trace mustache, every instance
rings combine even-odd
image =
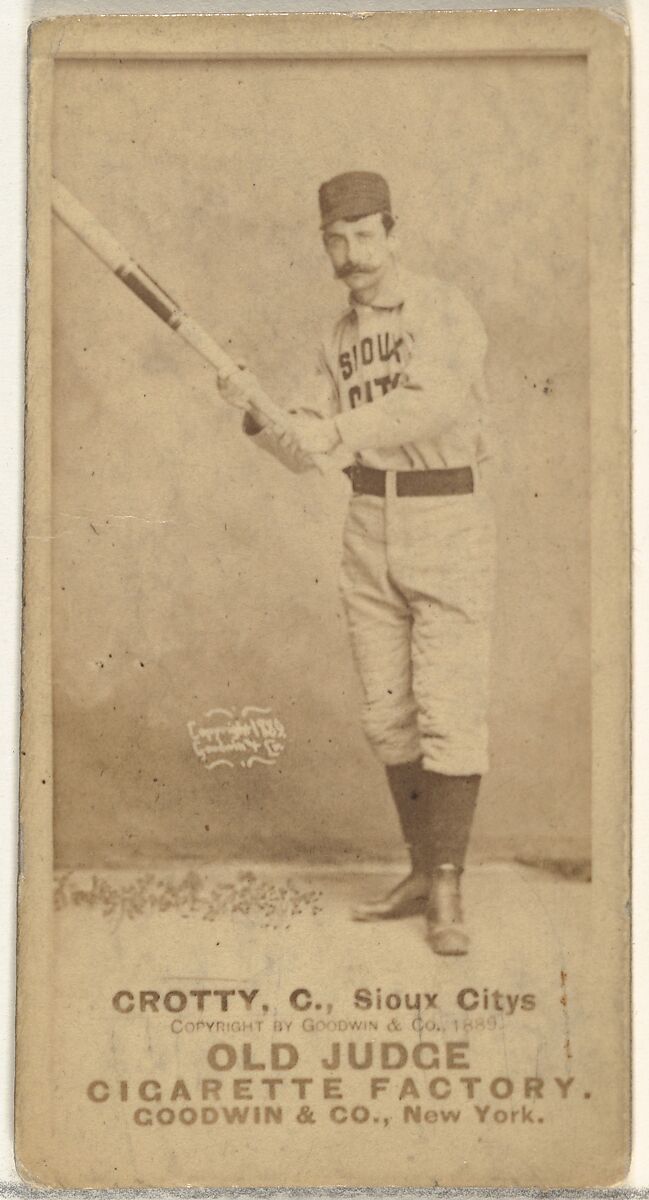
[[[369,274],[373,273],[373,268],[359,265],[353,263],[349,263],[337,269],[335,273],[337,278],[343,279],[352,274]]]

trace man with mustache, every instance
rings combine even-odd
[[[458,288],[436,279],[415,277],[399,267],[389,187],[382,175],[354,170],[322,184],[319,196],[323,244],[336,275],[349,289],[349,305],[320,350],[317,386],[296,411],[291,437],[262,428],[252,409],[243,421],[247,434],[295,470],[311,466],[316,455],[326,455],[345,469],[353,486],[344,535],[342,590],[354,654],[364,691],[363,723],[367,738],[384,767],[411,859],[411,874],[386,896],[357,907],[355,920],[382,920],[426,913],[428,939],[436,954],[464,955],[470,942],[463,921],[460,884],[481,777],[487,769],[487,684],[495,541],[490,507],[481,487],[483,370],[487,339],[480,319]],[[225,397],[241,405],[241,393],[224,384]]]

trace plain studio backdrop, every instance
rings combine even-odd
[[[380,170],[390,181],[405,266],[457,283],[480,312],[489,333],[490,440],[494,456],[487,475],[499,522],[499,567],[492,670],[492,770],[484,782],[472,850],[474,861],[496,856],[569,860],[588,857],[590,802],[589,511],[587,77],[582,59],[521,59],[319,62],[66,62],[55,66],[54,172],[179,303],[234,354],[244,356],[276,400],[294,402],[311,371],[321,331],[340,313],[347,293],[332,278],[318,232],[317,189],[321,181],[349,168]],[[238,414],[220,404],[212,372],[55,220],[53,229],[55,838],[59,865],[88,865],[173,859],[393,857],[402,850],[383,774],[359,730],[360,699],[337,586],[341,530],[348,490],[345,477],[292,476],[244,439]],[[287,749],[273,765],[207,770],[195,753],[186,725],[217,707],[238,710],[248,705],[270,708],[287,729]]]

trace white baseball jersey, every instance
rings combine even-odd
[[[486,457],[484,362],[488,342],[482,321],[457,287],[430,277],[425,278],[394,269],[370,306],[353,301],[320,347],[315,378],[292,407],[334,418],[344,446],[364,465],[386,470],[401,470],[475,466]],[[293,469],[304,469],[308,462],[278,449],[270,432],[255,439]]]
[[[352,302],[321,349],[318,372],[320,385],[328,399],[327,415],[334,416],[342,441],[367,466],[389,470],[403,470],[476,465],[485,454],[483,431],[483,371],[487,340],[481,320],[459,290],[448,283],[394,271],[370,306]]]

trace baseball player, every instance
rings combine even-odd
[[[323,455],[344,466],[352,487],[344,535],[342,591],[355,659],[364,691],[363,726],[373,750],[384,765],[411,860],[410,875],[386,896],[357,907],[353,918],[368,921],[425,913],[428,939],[436,954],[463,955],[470,945],[462,914],[461,878],[481,777],[488,767],[486,711],[495,541],[490,507],[480,484],[480,464],[485,456],[482,429],[486,335],[478,315],[456,287],[432,278],[414,277],[399,266],[389,187],[382,175],[356,170],[328,180],[319,190],[322,238],[335,274],[349,290],[349,305],[322,343],[314,385],[299,399],[290,435],[276,433],[248,407],[243,426],[252,439],[294,470],[305,470]],[[242,405],[244,378],[222,382],[226,399]]]

